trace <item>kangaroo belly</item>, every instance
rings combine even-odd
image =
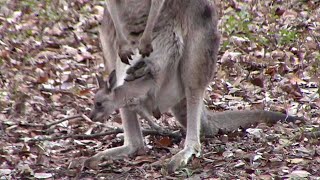
[[[181,28],[175,27],[175,24],[173,22],[169,22],[162,29],[155,33],[156,35],[153,41],[154,51],[148,59],[152,67],[153,71],[154,78],[156,82],[155,93],[156,96],[155,101],[161,112],[165,112],[178,103],[184,96],[183,84],[181,82],[179,66],[182,60],[184,48],[184,39],[183,34]]]
[[[172,107],[182,100],[184,97],[184,92],[180,79],[177,75],[172,74],[172,75],[168,83],[167,83],[162,87],[161,87],[159,92],[158,92],[155,100],[161,112],[166,112]]]
[[[124,30],[127,30],[124,32],[130,41],[136,41],[142,34],[145,28],[150,8],[150,0],[124,0],[126,1],[122,1],[121,6],[120,4],[122,10],[120,15],[123,22]]]

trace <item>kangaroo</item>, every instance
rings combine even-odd
[[[124,0],[112,4],[110,0],[105,9],[100,29],[100,38],[105,60],[106,71],[110,72],[115,69],[114,75],[110,76],[109,81],[95,94],[95,104],[90,116],[95,120],[108,115],[119,107],[124,131],[124,142],[122,146],[108,149],[93,156],[84,162],[86,167],[97,168],[99,162],[105,159],[119,158],[135,154],[144,148],[143,138],[137,116],[139,108],[147,112],[146,116],[150,117],[153,111],[158,109],[161,113],[171,110],[175,118],[186,130],[186,138],[184,148],[170,159],[167,168],[169,172],[173,172],[180,167],[186,164],[193,155],[199,155],[201,151],[200,134],[201,126],[204,135],[215,135],[219,129],[226,130],[232,130],[250,125],[256,122],[274,122],[280,120],[295,120],[296,118],[273,112],[263,111],[249,111],[214,113],[208,111],[204,106],[203,99],[206,87],[213,79],[215,70],[220,39],[220,35],[217,29],[217,9],[210,0],[165,0],[157,4],[151,0]],[[128,55],[121,56],[121,49],[118,45],[121,34],[130,42],[139,42],[146,32],[151,38],[152,51],[141,56],[131,56],[133,67],[120,60]],[[139,48],[137,44],[131,43],[132,47],[130,51]],[[131,103],[132,100],[138,100],[137,103]],[[133,109],[130,104],[135,104]]]

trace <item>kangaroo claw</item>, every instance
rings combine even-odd
[[[119,41],[118,52],[120,58],[122,62],[129,65],[129,60],[131,60],[131,56],[134,54],[132,48],[132,46],[126,41]]]
[[[130,65],[129,60],[131,60],[131,55],[133,55],[133,53],[131,52],[124,52],[120,54],[119,54],[121,61],[126,64]]]
[[[194,147],[190,146],[185,147],[185,148],[172,157],[170,161],[167,166],[167,170],[170,175],[180,168],[186,165],[190,159],[191,159],[193,155],[198,156],[200,156],[200,145],[195,145]]]
[[[153,52],[153,48],[151,44],[141,44],[139,49],[139,53],[143,56],[141,57],[147,57]]]

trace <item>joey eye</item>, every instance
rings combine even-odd
[[[102,103],[100,102],[96,102],[95,105],[97,108],[101,108],[102,107]]]

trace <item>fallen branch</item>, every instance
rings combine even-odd
[[[182,132],[181,134],[180,130],[174,131],[170,131],[168,130],[159,132],[158,130],[150,129],[143,129],[142,131],[143,135],[156,135],[167,136],[173,138],[181,138],[182,136]]]
[[[23,126],[34,127],[39,127],[42,128],[46,126],[43,124],[39,124],[24,122],[19,122],[19,126]]]
[[[74,134],[62,136],[54,137],[37,138],[36,138],[29,140],[35,142],[44,141],[54,141],[62,139],[66,139],[70,138],[77,139],[89,139],[98,137],[103,136],[115,134],[121,133],[124,131],[121,129],[116,129],[114,130],[108,131],[103,133],[91,134],[90,135],[80,134],[74,135]]]
[[[77,139],[86,139],[97,138],[97,137],[109,135],[123,133],[123,129],[119,128],[117,128],[115,129],[101,133],[85,135],[85,134],[70,135],[55,137],[36,138],[31,139],[30,141],[34,142],[45,141],[53,141],[57,140],[70,138]],[[181,138],[182,136],[180,132],[181,131],[177,131],[169,132],[170,131],[164,132],[158,132],[157,130],[149,129],[143,129],[142,132],[145,135],[157,135],[166,136],[174,138]]]

